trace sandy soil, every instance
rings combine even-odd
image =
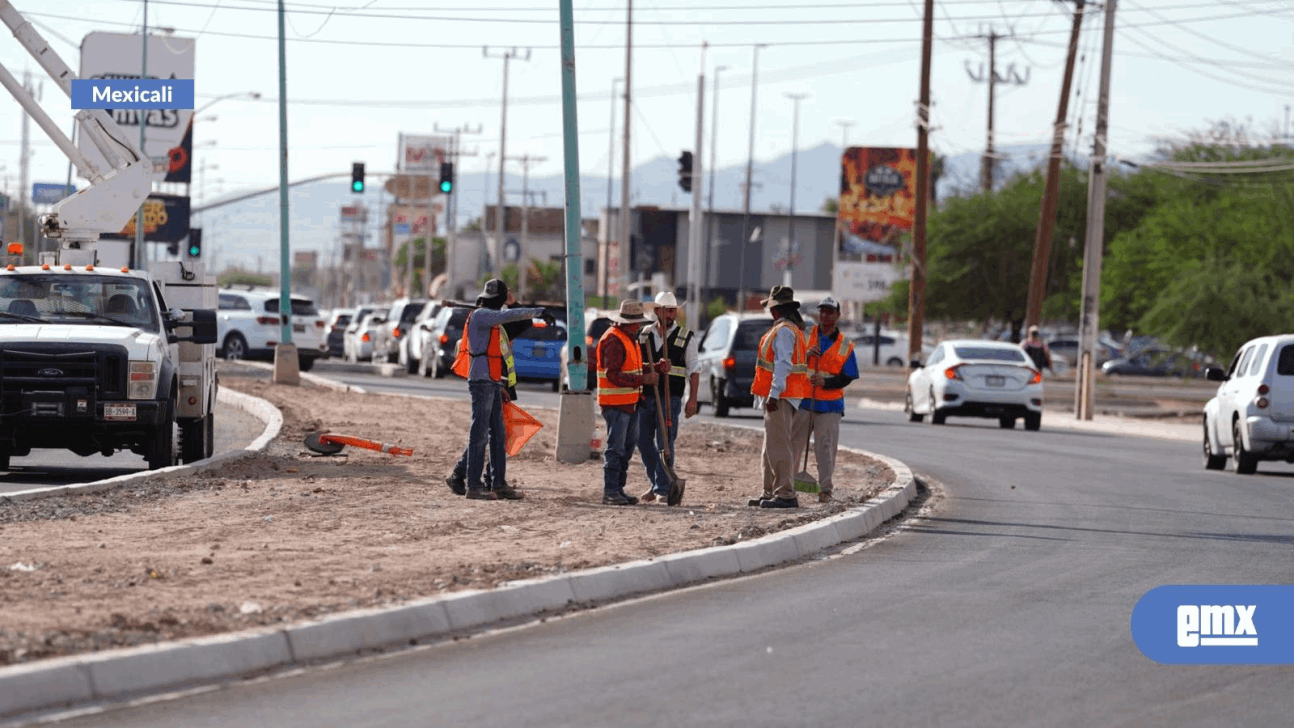
[[[428,400],[268,384],[263,374],[241,377],[222,371],[222,385],[270,400],[285,413],[283,433],[264,453],[209,473],[165,478],[107,492],[0,503],[0,665],[296,621],[339,611],[396,604],[436,594],[750,539],[839,512],[881,492],[893,479],[892,471],[876,461],[842,452],[836,475],[838,503],[820,504],[810,495],[798,511],[769,511],[745,507],[746,498],[760,493],[760,434],[689,422],[680,430],[677,472],[689,481],[684,505],[601,506],[601,462],[564,466],[553,459],[556,412],[534,410],[546,426],[508,466],[508,480],[528,496],[519,502],[470,501],[452,494],[443,481],[465,444],[469,415],[466,401]],[[305,433],[320,428],[414,448],[410,458],[348,447],[341,456],[313,457],[302,445]],[[639,495],[648,486],[636,458],[627,491]]]

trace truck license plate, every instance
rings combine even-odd
[[[987,386],[1001,387],[1005,385],[1005,377],[998,375],[989,375],[985,377]]]
[[[132,421],[136,420],[136,406],[133,404],[120,404],[116,405],[108,404],[104,406],[104,420],[121,420]]]

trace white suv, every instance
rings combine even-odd
[[[219,354],[227,359],[270,358],[280,338],[279,292],[220,289],[219,294],[219,308],[217,315]],[[293,294],[291,300],[292,341],[298,348],[299,368],[304,371],[311,368],[316,360],[327,356],[325,321],[310,298]]]
[[[1256,338],[1241,347],[1227,370],[1211,367],[1205,371],[1207,380],[1221,382],[1216,395],[1204,406],[1203,467],[1212,470],[1223,470],[1229,457],[1233,458],[1233,470],[1239,474],[1254,474],[1260,460],[1283,460],[1294,463],[1294,334]]]

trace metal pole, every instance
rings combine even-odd
[[[144,225],[144,214],[147,197],[137,208],[135,219],[134,266],[147,270],[147,251],[145,246]],[[147,80],[148,3],[144,0],[141,42],[141,80]],[[146,148],[146,132],[147,110],[138,110],[138,118],[140,127],[139,148],[144,157],[146,167],[149,171],[149,177],[152,178],[152,162]]]
[[[624,79],[614,78],[612,83],[610,115],[610,122],[608,142],[608,164],[606,202],[607,225],[602,235],[600,270],[600,296],[603,308],[607,305],[606,300],[608,293],[610,238],[610,220],[612,200],[612,189],[614,174],[614,158],[616,85]]]
[[[1042,303],[1045,296],[1047,274],[1056,215],[1060,168],[1066,124],[1067,111],[1084,7],[1084,0],[1076,0],[1076,3],[1057,116],[1054,125],[1040,215],[1038,221],[1028,294],[1025,326],[1037,325],[1040,321]]]
[[[739,242],[740,254],[738,299],[736,311],[745,311],[746,287],[746,249],[749,243],[750,227],[750,207],[753,166],[753,153],[755,134],[756,112],[756,97],[758,73],[758,56],[761,45],[755,45],[753,49],[750,130],[744,190],[742,236]]]
[[[929,153],[928,149],[931,63],[933,31],[934,0],[925,0],[924,7],[920,94],[918,109],[918,135],[916,170],[917,184],[914,214],[913,237],[913,260],[909,294],[909,314],[908,321],[909,361],[919,358],[922,350],[925,303],[926,226],[929,191]]]
[[[633,0],[627,0],[625,72],[624,77],[624,122],[622,148],[622,174],[620,202],[618,213],[618,257],[620,262],[621,280],[627,280],[628,269],[632,266],[631,251],[631,215],[629,207],[631,176],[630,142],[631,134],[632,73],[632,8]],[[623,294],[623,287],[617,291],[617,298]]]
[[[21,146],[19,172],[19,188],[17,197],[19,225],[19,240],[23,242],[24,252],[29,249],[27,234],[27,206],[31,191],[29,165],[30,157],[30,141],[29,134],[30,114],[24,111],[21,127]],[[24,88],[31,94],[31,77],[29,71],[24,71]]]
[[[705,241],[704,282],[707,298],[712,285],[711,278],[712,237],[713,233],[715,180],[718,124],[718,105],[719,73],[730,68],[724,64],[716,67],[714,71],[715,75],[712,94],[713,98],[711,145],[709,172],[707,212],[705,223],[706,236]],[[697,326],[699,321],[692,325]]]
[[[526,300],[528,292],[527,257],[528,231],[528,220],[530,204],[528,187],[529,169],[531,159],[528,155],[522,158],[523,171],[521,231],[518,260],[518,291],[517,296],[518,300]]]
[[[280,343],[292,344],[290,283],[289,206],[288,159],[288,139],[286,71],[285,17],[284,0],[278,0],[278,31],[280,150],[280,307],[279,317],[281,326]],[[298,371],[298,364],[294,356],[289,366],[293,372]],[[276,360],[276,374],[279,367]]]
[[[698,73],[697,108],[695,135],[695,153],[693,157],[692,196],[689,223],[687,283],[688,281],[687,308],[687,324],[694,329],[698,328],[700,319],[700,285],[701,231],[704,225],[701,200],[703,175],[704,171],[701,164],[703,136],[704,84],[705,55],[708,43],[702,42],[700,68]]]
[[[1109,100],[1116,0],[1106,0],[1105,22],[1094,148],[1090,170],[1083,281],[1083,297],[1081,301],[1079,370],[1076,385],[1075,418],[1092,420],[1092,411],[1097,332],[1099,328],[1099,305],[1107,174],[1106,166]]]
[[[505,172],[506,166],[506,111],[508,91],[508,70],[511,54],[507,52],[504,57],[503,68],[503,94],[499,157],[500,161],[497,194],[496,221],[496,237],[493,249],[494,255],[487,259],[487,270],[493,270],[492,263],[498,261],[500,273],[502,269],[502,261],[501,257],[505,242],[506,230]]]
[[[783,285],[792,287],[794,264],[793,257],[796,246],[795,228],[796,230],[795,205],[797,170],[798,142],[798,125],[800,102],[810,94],[804,93],[797,94],[787,93],[787,97],[793,100],[793,136],[791,185],[789,207],[789,222],[788,239],[786,252],[787,262],[783,277]]]
[[[842,128],[842,152],[848,148],[848,131],[850,127],[856,124],[856,122],[848,120],[837,120],[832,123],[834,123]]]

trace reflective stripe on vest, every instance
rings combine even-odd
[[[671,365],[668,381],[670,397],[680,397],[684,395],[689,375],[687,369],[686,349],[693,333],[679,325],[667,339],[669,358]]]
[[[492,327],[488,346],[485,353],[472,353],[469,334],[472,315],[470,312],[464,325],[452,370],[456,374],[467,379],[470,373],[471,359],[479,357],[487,357],[488,375],[492,381],[504,383],[508,386],[514,386],[516,382],[515,366],[508,336],[501,326]]]
[[[625,351],[625,359],[621,372],[627,375],[642,375],[642,354],[637,343],[617,326],[612,325],[606,330],[598,344],[598,359],[597,384],[598,404],[602,406],[613,406],[636,405],[640,396],[641,387],[616,387],[608,378],[601,349],[610,336],[619,339]]]
[[[812,388],[808,378],[807,355],[807,347],[803,331],[786,319],[779,319],[761,339],[754,378],[751,389],[753,396],[768,397],[772,387],[774,363],[773,340],[780,327],[789,327],[795,336],[790,371],[787,376],[785,386],[780,396],[784,398],[806,398],[812,396]]]
[[[854,350],[854,343],[837,330],[837,341],[826,350],[809,362],[809,369],[808,373],[810,377],[820,374],[827,377],[840,375],[847,360]],[[815,386],[813,395],[816,400],[823,401],[832,401],[844,398],[844,389],[828,389]],[[809,329],[808,342],[817,343],[820,336],[816,325]]]

